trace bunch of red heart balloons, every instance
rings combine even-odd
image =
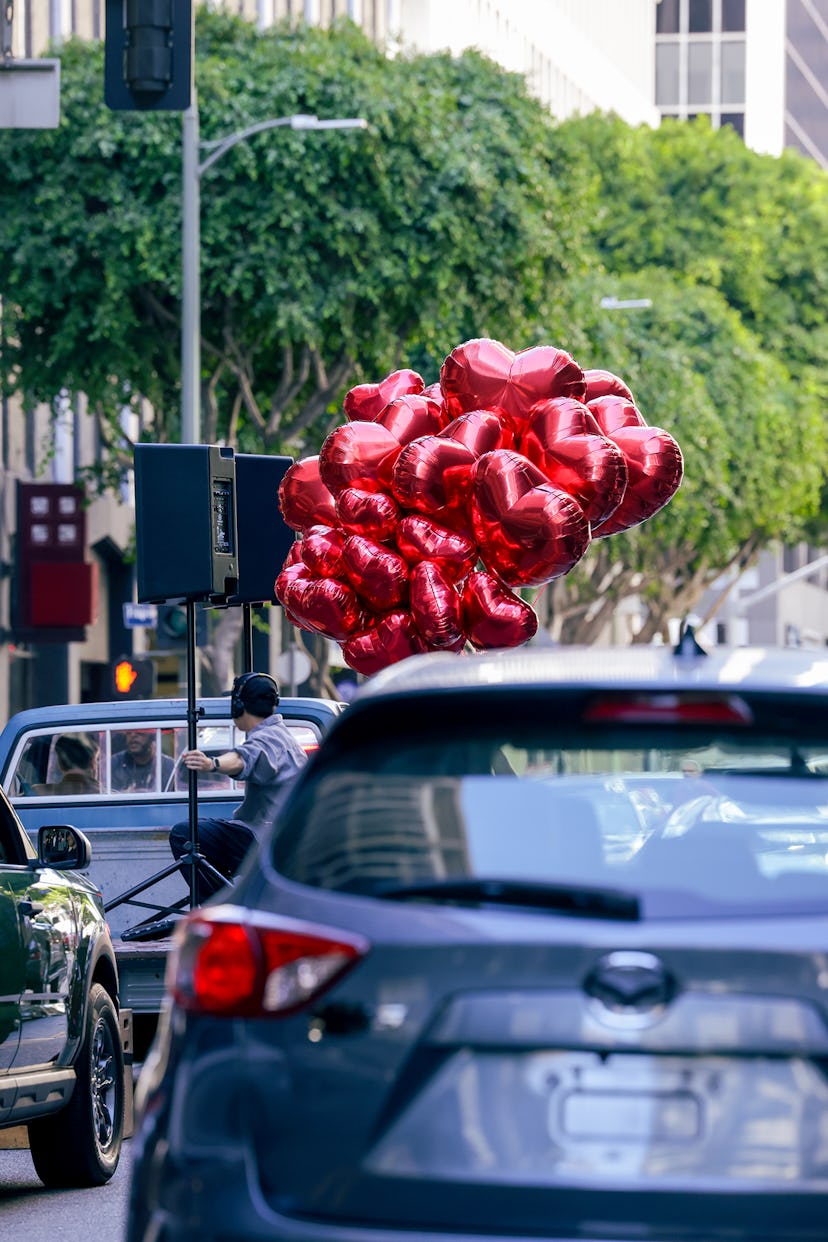
[[[491,649],[522,645],[537,632],[537,614],[514,589],[541,586],[573,569],[592,540],[624,531],[651,517],[669,501],[681,483],[684,465],[678,444],[666,431],[646,425],[625,382],[606,370],[583,370],[564,349],[543,345],[515,353],[493,339],[479,338],[456,347],[442,365],[439,384],[427,385],[413,370],[397,370],[378,383],[352,387],[343,402],[347,422],[327,435],[318,455],[298,460],[286,473],[278,495],[282,516],[298,536],[275,583],[275,594],[293,624],[339,642],[349,667],[369,675],[411,654],[431,650]]]

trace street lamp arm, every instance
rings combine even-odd
[[[258,133],[280,127],[288,126],[296,130],[367,128],[367,121],[363,118],[336,118],[328,120],[320,120],[315,114],[296,114],[286,117],[267,119],[250,125],[221,139],[199,143],[205,149],[213,148],[210,154],[198,166],[198,176],[201,177],[207,169],[237,144]]]

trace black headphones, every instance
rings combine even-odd
[[[279,702],[279,686],[275,679],[267,673],[249,672],[235,678],[231,694],[231,715],[233,719],[238,719],[248,708],[247,699],[255,699],[263,691],[272,690],[274,701],[271,711],[275,709]],[[251,687],[246,696],[245,689],[253,679],[257,679],[261,682],[268,683],[264,686]]]

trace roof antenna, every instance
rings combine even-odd
[[[708,655],[708,651],[701,646],[696,638],[695,630],[699,623],[699,618],[692,614],[683,620],[680,627],[679,639],[673,651],[674,655],[682,657],[704,657]]]

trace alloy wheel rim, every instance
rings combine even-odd
[[[112,1142],[115,1128],[114,1117],[114,1105],[116,1089],[114,1046],[110,1027],[103,1019],[99,1019],[95,1028],[92,1046],[91,1081],[91,1097],[95,1135],[100,1149],[105,1152]]]

